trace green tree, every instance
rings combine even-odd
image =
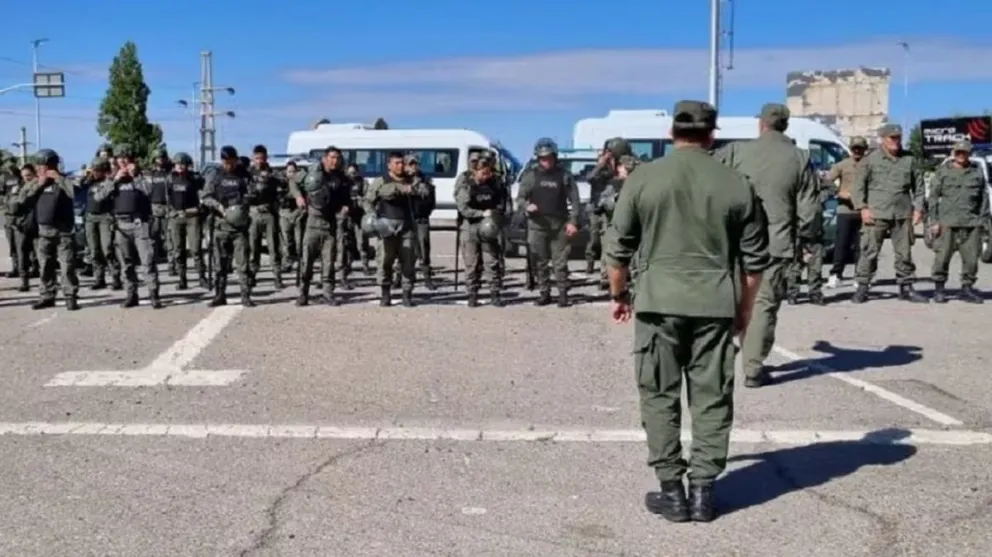
[[[97,128],[99,135],[114,145],[127,144],[132,148],[138,160],[147,161],[152,150],[163,144],[163,133],[159,125],[149,121],[147,114],[147,103],[151,91],[144,80],[143,69],[138,57],[137,46],[129,40],[122,47],[110,66],[107,91],[101,104]]]
[[[9,151],[5,149],[0,149],[0,161],[5,161],[10,159],[14,159],[19,160],[19,156],[15,155]]]

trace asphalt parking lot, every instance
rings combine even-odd
[[[207,308],[205,292],[175,293],[175,279],[163,276],[166,309],[120,309],[121,293],[81,291],[82,311],[29,309],[37,294],[17,293],[15,280],[0,279],[0,343],[4,389],[0,390],[0,555],[19,556],[473,556],[687,556],[987,557],[992,551],[992,384],[988,333],[992,304],[911,305],[896,301],[887,246],[874,300],[860,307],[848,303],[851,287],[830,291],[828,307],[790,306],[783,310],[774,357],[776,383],[761,390],[739,389],[731,466],[717,487],[725,515],[708,525],[671,525],[643,510],[643,493],[654,487],[640,428],[630,352],[633,327],[612,325],[604,298],[589,282],[576,287],[577,305],[568,309],[532,307],[536,293],[522,290],[521,261],[510,259],[512,305],[470,309],[452,288],[453,237],[438,233],[433,246],[442,288],[433,295],[421,289],[418,308],[378,308],[369,278],[338,307],[294,307],[295,288],[274,292],[263,274],[255,308]],[[928,276],[932,254],[918,241],[914,251],[921,277]],[[982,266],[979,286],[992,293],[992,266]],[[0,251],[0,270],[9,270],[9,258]]]

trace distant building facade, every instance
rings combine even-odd
[[[889,69],[879,68],[860,68],[848,70],[795,71],[787,73],[787,104],[793,116],[811,118],[831,127],[847,141],[854,136],[863,136],[873,142],[877,130],[888,121],[891,73]]]

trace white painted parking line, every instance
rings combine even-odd
[[[319,439],[342,440],[499,442],[529,442],[610,444],[617,443],[642,443],[646,440],[643,430],[548,429],[525,429],[521,430],[458,428],[357,427],[297,424],[270,425],[260,424],[196,424],[53,422],[0,423],[0,435],[29,436],[61,435],[84,436],[104,435],[119,436],[154,436],[200,438],[215,437],[269,439]],[[992,445],[992,433],[982,431],[910,429],[893,429],[880,431],[858,430],[827,431],[805,430],[733,430],[731,443],[752,444],[804,445],[832,442],[843,442],[866,445],[931,445],[954,446]],[[683,430],[682,437],[685,442],[691,441],[691,434]]]
[[[50,315],[37,320],[26,326],[26,328],[31,329],[37,328],[42,326],[52,321],[58,317],[58,313],[52,313]]]
[[[836,379],[863,390],[889,402],[923,416],[937,423],[947,426],[959,426],[964,425],[962,421],[925,405],[868,382],[837,371],[818,363],[812,362],[803,364],[827,376]],[[776,345],[772,349],[779,355],[793,362],[805,362],[808,358]]]
[[[231,384],[245,374],[248,370],[191,370],[185,369],[234,319],[245,308],[231,305],[214,309],[182,338],[173,344],[146,367],[140,370],[103,370],[71,371],[58,374],[44,386],[49,387],[95,387],[99,386],[136,387],[165,385],[184,386],[223,386]]]

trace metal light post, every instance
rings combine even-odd
[[[710,56],[709,81],[709,102],[715,109],[719,110],[720,66],[721,5],[721,0],[711,0]]]
[[[40,105],[40,98],[36,96],[35,101],[36,138],[35,144],[38,149],[42,149],[42,131]],[[46,38],[32,40],[32,68],[33,74],[38,74],[39,70],[38,52],[40,45],[46,43],[50,40]]]
[[[900,42],[896,43],[903,49],[903,90],[904,102],[903,110],[902,125],[907,144],[908,144],[910,131],[909,127],[909,80],[910,58],[910,46],[908,42]]]

